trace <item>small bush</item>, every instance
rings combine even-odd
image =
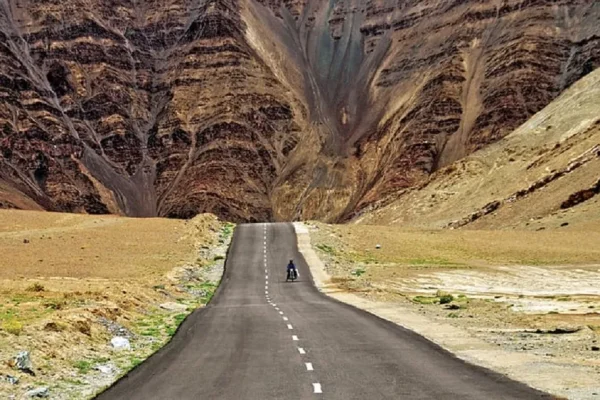
[[[26,291],[31,292],[41,292],[45,291],[45,287],[41,284],[39,283],[35,283],[26,288]]]
[[[235,228],[235,224],[230,223],[226,223],[223,227],[221,232],[221,236],[225,238],[226,238],[230,237],[233,232],[234,228]]]
[[[3,322],[2,327],[5,331],[11,334],[19,336],[23,329],[23,326],[18,320],[14,319],[10,319],[8,320]]]
[[[451,294],[447,294],[447,295],[440,296],[439,299],[440,304],[446,304],[451,303],[454,299],[454,298]]]
[[[453,301],[454,300],[454,296],[450,294],[438,290],[436,293],[436,297],[440,298],[439,299],[439,303],[442,304],[447,304]]]
[[[187,314],[176,314],[174,318],[176,324],[178,325],[180,324],[184,321],[187,316]]]
[[[328,254],[333,255],[335,254],[335,252],[334,248],[326,244],[317,244],[316,247],[320,250]]]
[[[224,258],[224,256],[220,255],[216,255],[213,259],[213,261],[217,261],[225,259]]]
[[[448,316],[448,318],[459,318],[459,314],[452,312],[454,313],[449,313]]]
[[[92,369],[92,365],[91,362],[85,360],[81,360],[74,363],[73,366],[77,369],[80,374],[86,374]]]
[[[359,277],[365,273],[366,272],[365,269],[361,268],[358,268],[351,272],[351,274],[357,277]]]
[[[159,328],[154,327],[150,327],[140,333],[143,336],[157,337],[161,336],[161,332]]]
[[[170,337],[174,336],[177,330],[177,327],[175,326],[168,326],[166,329],[166,331],[167,335],[172,336]]]
[[[136,357],[132,357],[130,361],[132,369],[133,368],[134,368],[141,364],[144,361]]]

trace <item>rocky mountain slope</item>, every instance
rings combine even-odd
[[[156,0],[152,1],[80,0],[0,0],[0,207],[154,216],[187,217],[206,211],[234,221],[305,218],[344,220],[378,201],[386,201],[450,163],[507,135],[576,81],[600,65],[600,4],[592,0],[565,1],[497,0],[483,2],[472,0],[368,0],[307,1],[285,0]]]
[[[380,224],[398,224],[406,226],[430,228],[455,228],[490,229],[522,228],[540,230],[551,228],[570,228],[597,231],[600,223],[600,70],[596,70],[570,87],[567,91],[511,134],[494,144],[434,173],[427,182],[402,193],[396,201],[356,218],[360,222]]]

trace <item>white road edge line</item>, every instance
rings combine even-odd
[[[322,390],[321,384],[319,383],[313,383],[314,393],[323,393]]]
[[[305,350],[302,348],[298,348],[299,353],[302,354],[306,354]]]
[[[312,363],[305,363],[305,364],[307,371],[314,371],[314,369]]]
[[[294,329],[292,328],[294,327],[290,324],[287,324],[287,328],[290,330]]]

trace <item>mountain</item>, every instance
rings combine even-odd
[[[373,210],[366,210],[355,222],[400,225],[425,228],[504,229],[530,229],[565,228],[597,230],[600,222],[600,68],[574,84],[558,98],[505,138],[434,173],[427,182],[403,192],[395,201]]]
[[[39,208],[47,210],[187,218],[205,211],[233,221],[308,219],[345,220],[376,204],[392,201],[402,190],[419,185],[431,175],[457,160],[504,137],[562,93],[567,88],[600,65],[600,3],[595,1],[527,0],[427,0],[347,0],[327,1],[186,0],[124,1],[109,0],[0,0],[0,206],[7,208]]]

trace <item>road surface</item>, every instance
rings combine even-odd
[[[210,304],[187,318],[169,344],[97,398],[102,400],[111,399],[133,400],[138,399],[227,399],[337,399],[341,400],[412,399],[538,399],[551,397],[493,372],[465,363],[417,334],[364,312],[326,297],[313,286],[309,269],[297,249],[295,232],[292,224],[254,224],[239,226],[235,231],[222,282]],[[285,283],[285,266],[293,258],[300,272],[299,281]]]

